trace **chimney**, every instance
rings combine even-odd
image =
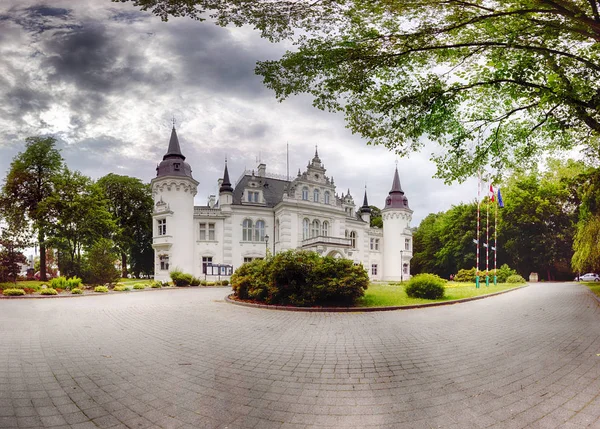
[[[210,195],[208,199],[208,205],[210,209],[214,208],[216,201],[216,196],[214,195]]]
[[[265,177],[266,175],[266,164],[265,164],[261,162],[258,166],[258,176],[261,177]]]

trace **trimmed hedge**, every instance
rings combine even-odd
[[[94,292],[103,293],[107,293],[109,291],[108,287],[104,286],[97,286],[94,288]]]
[[[291,250],[276,255],[265,260],[256,259],[239,267],[231,277],[231,283],[235,296],[241,299],[249,299],[269,304],[303,306],[328,305],[353,305],[358,298],[362,297],[369,284],[368,274],[362,266],[355,266],[352,261],[345,259],[335,259],[331,257],[322,257],[315,252]]]
[[[526,280],[521,276],[517,274],[516,275],[512,275],[510,276],[506,279],[506,283],[526,283]]]
[[[6,296],[20,296],[25,295],[25,291],[23,289],[15,288],[8,288],[3,291],[3,295]]]
[[[53,288],[47,288],[45,289],[41,289],[40,292],[41,295],[56,295],[59,293]]]
[[[409,297],[429,299],[439,299],[443,297],[445,292],[444,285],[446,281],[435,274],[427,274],[425,273],[416,275],[410,279],[406,288],[406,292]]]

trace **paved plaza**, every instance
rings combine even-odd
[[[439,307],[401,311],[357,313],[301,313],[242,307],[223,302],[229,288],[197,288],[149,291],[63,299],[0,300],[0,428],[258,428],[510,428],[600,428],[600,307],[586,287],[572,283],[539,283],[523,289],[478,301]]]

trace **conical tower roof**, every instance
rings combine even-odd
[[[223,177],[223,181],[220,187],[219,191],[220,193],[225,192],[233,192],[233,189],[230,180],[228,171],[227,162],[225,162],[225,167]]]
[[[399,177],[398,168],[396,167],[395,171],[391,190],[386,200],[385,208],[404,208],[409,209],[408,200],[404,194],[403,190],[402,190]]]
[[[163,160],[177,158],[185,160],[185,156],[181,152],[180,146],[177,135],[176,131],[175,126],[173,126],[167,152],[163,157]]]
[[[157,177],[168,176],[185,176],[193,179],[190,165],[185,161],[185,157],[181,152],[180,146],[175,128],[174,126],[173,126],[167,151],[163,158],[162,162],[157,166]]]
[[[365,191],[364,195],[363,204],[360,210],[361,213],[368,212],[370,213],[371,212],[371,208],[369,206],[367,196],[367,191],[365,186]]]

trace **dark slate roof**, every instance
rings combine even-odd
[[[227,163],[225,163],[224,175],[223,176],[223,181],[220,187],[219,191],[220,193],[225,192],[233,192],[233,188],[230,181],[227,165]]]
[[[384,209],[387,208],[402,208],[409,209],[408,200],[404,194],[401,188],[399,176],[397,167],[396,167],[393,181],[392,188],[386,200]]]
[[[163,161],[156,167],[157,177],[168,176],[179,176],[192,178],[192,171],[190,165],[185,160],[185,156],[182,155],[176,132],[174,127],[173,127],[167,152],[163,157]]]
[[[248,175],[244,175],[235,188],[233,194],[233,205],[240,205],[243,203],[242,199],[244,190],[248,187],[248,182],[252,180],[256,181],[260,185],[255,189],[262,189],[266,204],[255,204],[244,202],[245,205],[253,205],[270,207],[274,207],[283,200],[284,189],[289,186],[291,182],[284,180],[277,179],[266,177],[261,177]]]
[[[363,204],[359,211],[362,213],[367,212],[371,213],[371,209],[369,206],[367,198],[367,193],[365,188],[365,190]]]

